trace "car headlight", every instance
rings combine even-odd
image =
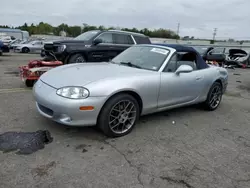
[[[62,52],[66,49],[66,45],[61,45],[59,46],[58,46],[57,50],[58,52]]]
[[[71,86],[69,87],[65,87],[58,89],[56,93],[57,93],[57,95],[67,98],[74,99],[83,99],[88,97],[89,95],[89,91],[85,88],[81,87],[77,87]]]

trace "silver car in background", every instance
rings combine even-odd
[[[17,45],[14,50],[16,52],[26,53],[35,52],[39,52],[40,54],[42,47],[43,49],[44,43],[44,42],[40,40],[34,40],[36,41],[31,41],[26,43]]]
[[[81,63],[66,65],[54,68],[43,74],[34,86],[33,92],[38,112],[42,115],[59,123],[71,126],[92,126],[97,125],[108,137],[116,137],[123,136],[129,133],[133,128],[140,116],[188,105],[202,103],[207,110],[215,110],[221,102],[222,96],[226,89],[228,80],[228,73],[226,69],[207,65],[197,51],[190,47],[186,47],[178,45],[168,46],[163,44],[145,45],[132,46],[118,55],[111,62],[89,63]]]

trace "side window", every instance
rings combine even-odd
[[[164,72],[175,72],[177,68],[176,69],[177,63],[177,54],[174,54],[171,58],[163,71]]]
[[[43,43],[41,42],[36,42],[35,45],[41,45]]]
[[[150,44],[151,42],[149,38],[145,36],[146,37],[144,37],[133,35],[134,38],[137,44]]]
[[[114,40],[115,44],[134,44],[132,39],[130,35],[122,34],[113,34],[114,36]]]
[[[114,43],[113,38],[113,34],[111,33],[104,33],[102,34],[97,38],[102,39],[103,43]]]
[[[189,52],[183,52],[178,59],[177,64],[177,68],[178,70],[179,66],[184,65],[188,65],[192,67],[194,69],[192,70],[197,70],[197,64],[196,66],[197,60],[197,58],[195,53]]]
[[[178,68],[182,65],[188,65],[192,67],[194,69],[192,70],[197,70],[197,67],[195,62],[193,61],[178,61],[177,64],[177,68]]]
[[[214,48],[214,49],[210,51],[210,53],[217,54],[223,54],[225,50],[225,48]]]

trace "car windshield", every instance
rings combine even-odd
[[[100,32],[96,30],[97,31],[91,31],[85,32],[73,39],[76,40],[85,40],[85,41],[89,40],[93,37],[98,33]]]
[[[121,64],[127,66],[149,70],[156,71],[158,71],[162,65],[169,53],[169,50],[163,48],[150,46],[133,46],[124,51],[114,58],[113,58],[111,62],[114,63]]]

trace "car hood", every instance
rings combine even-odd
[[[43,82],[57,89],[62,87],[69,86],[84,86],[92,82],[93,82],[108,78],[117,79],[126,77],[137,76],[143,74],[152,74],[152,72],[147,70],[139,69],[130,67],[123,65],[114,64],[105,62],[101,62],[99,63],[80,63],[76,64],[64,65],[54,68],[43,74],[40,78]]]
[[[231,55],[237,54],[238,56],[238,54],[247,55],[247,52],[243,50],[239,49],[230,49],[229,52],[230,56]]]

